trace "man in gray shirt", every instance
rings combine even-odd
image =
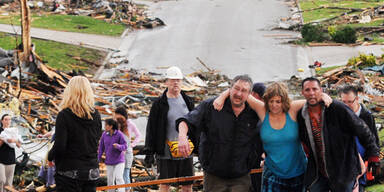
[[[166,73],[166,83],[167,89],[153,104],[149,115],[146,133],[146,137],[145,146],[147,153],[146,159],[149,159],[153,155],[155,155],[158,162],[159,179],[162,179],[178,177],[193,176],[193,163],[191,155],[184,157],[175,157],[171,154],[169,145],[166,143],[169,141],[178,141],[178,133],[175,128],[176,119],[182,117],[194,108],[194,105],[191,98],[186,95],[181,89],[183,76],[180,69],[177,67],[170,67]],[[192,191],[192,182],[181,182],[183,192],[188,192]],[[160,184],[160,192],[165,192],[169,191],[169,185],[165,184]],[[196,139],[190,138],[194,141]]]

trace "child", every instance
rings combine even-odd
[[[127,121],[124,117],[120,116],[119,115],[116,119],[118,124],[119,129],[123,134],[126,141],[128,145],[127,144],[127,149],[125,153],[125,166],[123,176],[126,185],[127,184],[131,183],[130,180],[130,169],[132,165],[133,157],[133,151],[131,145],[130,134],[129,136]],[[126,188],[126,192],[130,192],[130,188]]]
[[[131,183],[130,174],[130,170],[132,165],[133,159],[133,147],[140,141],[141,137],[141,135],[138,129],[134,123],[129,119],[128,118],[127,109],[126,111],[125,107],[121,106],[116,108],[115,111],[114,117],[118,122],[120,129],[120,131],[124,133],[125,138],[128,144],[128,147],[125,156],[125,167],[123,176],[124,178],[125,183],[127,184]],[[126,188],[126,192],[127,192],[131,189],[130,188]],[[135,139],[132,141],[131,137]]]
[[[105,151],[105,162],[107,169],[107,181],[108,185],[117,185],[124,184],[123,175],[125,164],[125,152],[127,148],[127,144],[125,140],[122,132],[118,130],[118,125],[116,121],[112,119],[107,119],[105,122],[105,131],[102,135],[100,141],[98,153],[98,158],[100,162],[102,155]],[[118,191],[120,192],[124,192],[124,188],[119,188]]]

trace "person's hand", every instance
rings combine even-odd
[[[16,143],[17,140],[15,139],[7,139],[7,142],[10,143]]]
[[[214,108],[218,111],[222,111],[221,110],[223,107],[225,100],[229,95],[229,90],[227,90],[225,91],[218,96],[214,101],[213,104]]]
[[[114,142],[113,147],[117,149],[119,145],[116,143],[115,144]]]
[[[178,153],[182,156],[184,157],[188,157],[191,152],[191,148],[190,148],[188,140],[186,135],[179,135]]]
[[[263,168],[265,161],[265,154],[264,152],[261,156],[260,167]]]
[[[219,111],[223,108],[224,102],[224,100],[220,98],[220,96],[216,98],[213,103],[214,109],[217,109],[215,110]]]
[[[38,138],[42,138],[44,136],[42,134],[38,134],[37,136]]]
[[[154,159],[154,155],[146,155],[144,161],[144,166],[148,168],[149,168],[153,165],[151,164],[154,164],[155,160]]]
[[[48,167],[53,167],[54,166],[54,162],[52,161],[48,161]]]
[[[328,107],[330,106],[330,105],[333,101],[331,97],[327,94],[326,93],[322,93],[322,100],[327,108]]]
[[[380,162],[379,157],[375,156],[376,157],[369,157],[368,160],[368,170],[366,171],[372,172],[372,175],[375,176],[379,175],[381,171],[380,168]]]
[[[261,160],[263,161],[260,161],[260,168],[263,168],[265,160]]]

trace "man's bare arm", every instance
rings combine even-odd
[[[187,157],[190,153],[191,151],[187,137],[188,130],[188,126],[186,122],[183,121],[179,123],[179,143],[178,148],[179,152],[183,157]]]

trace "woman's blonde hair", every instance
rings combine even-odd
[[[265,105],[264,105],[267,111],[269,111],[269,107],[268,103],[271,98],[275,96],[279,96],[281,97],[282,107],[284,112],[288,112],[288,109],[289,111],[291,101],[288,95],[288,91],[286,85],[282,83],[278,82],[275,82],[268,86],[263,96],[263,99],[265,103]]]
[[[91,113],[94,112],[94,95],[90,83],[88,79],[82,76],[74,76],[76,77],[72,77],[64,91],[63,95],[63,99],[60,105],[61,109],[69,108],[77,116],[82,118],[93,119]]]

